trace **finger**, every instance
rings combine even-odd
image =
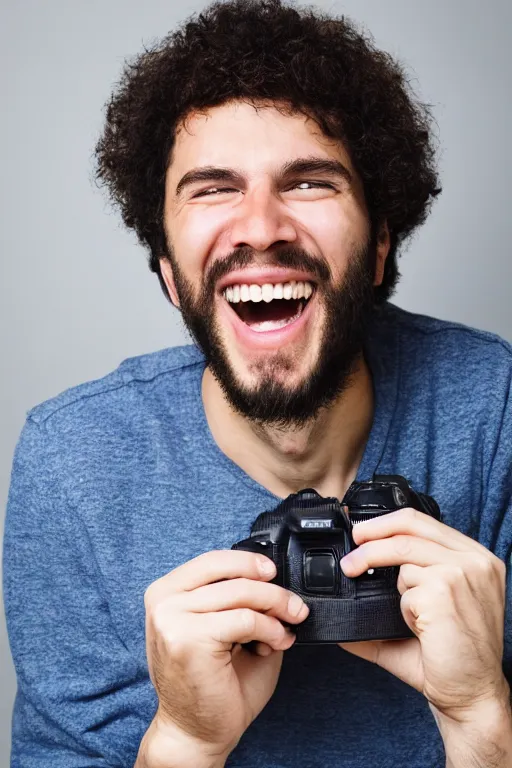
[[[277,619],[247,608],[243,608],[206,614],[201,617],[202,621],[198,625],[203,638],[206,633],[216,642],[222,644],[245,643],[256,641],[267,645],[274,650],[287,650],[295,641],[295,635],[291,632]]]
[[[452,562],[445,564],[437,564],[426,567],[421,567],[411,564],[405,564],[400,567],[397,583],[398,590],[402,595],[409,589],[421,586],[426,587],[432,592],[438,590],[451,591],[453,597],[457,596],[458,600],[470,600],[474,602],[484,602],[488,608],[493,605],[503,605],[505,596],[501,584],[497,578],[492,583],[493,572],[484,573],[485,578],[478,585],[473,584],[475,559],[470,555],[463,555],[458,562]]]
[[[241,550],[214,550],[201,555],[183,564],[151,584],[145,594],[148,599],[158,599],[169,594],[192,590],[207,584],[222,580],[242,577],[266,581],[272,579],[276,574],[276,567],[270,558]]]
[[[448,626],[452,629],[460,625],[462,620],[464,626],[475,626],[478,616],[474,606],[470,605],[461,606],[455,605],[449,593],[449,588],[446,584],[438,582],[429,589],[421,587],[413,587],[405,592],[400,601],[400,609],[405,622],[409,628],[418,638],[435,627],[437,634],[443,631],[443,627]]]
[[[373,641],[362,641],[342,643],[338,643],[339,647],[354,655],[373,663],[377,664],[379,649],[378,645],[383,641]]]
[[[402,596],[407,590],[420,585],[423,581],[425,568],[423,567],[411,564],[405,564],[400,567],[397,583],[397,589]]]
[[[434,568],[425,570],[424,579],[420,585],[407,589],[401,598],[400,607],[404,619],[411,630],[417,636],[434,627],[439,631],[445,626],[466,628],[463,631],[476,631],[482,620],[488,626],[493,619],[492,611],[488,611],[488,615],[482,614],[481,607],[471,594],[467,584],[459,585],[448,578],[443,578],[443,574]]]
[[[423,685],[423,677],[420,645],[417,638],[376,641],[366,641],[338,644],[342,649],[381,667],[421,692]]]
[[[421,602],[421,590],[418,598],[418,587],[413,587],[405,592],[401,597],[400,608],[403,618],[410,630],[417,636],[420,634],[420,628],[418,628],[418,618],[423,607],[418,604]],[[440,606],[437,604],[437,610],[440,611]],[[438,612],[437,620],[439,621],[440,616]]]
[[[436,584],[440,584],[452,588],[460,593],[463,589],[470,594],[472,593],[471,586],[465,570],[461,564],[457,564],[452,561],[448,564],[438,564],[427,567],[422,567],[412,564],[405,564],[400,567],[397,585],[400,592],[403,593],[408,589],[420,586],[430,586],[435,588]]]
[[[284,656],[283,651],[275,651],[271,650],[267,657],[256,656],[248,653],[242,653],[232,664],[236,672],[244,700],[251,703],[251,719],[266,706],[277,684]]]
[[[370,568],[393,566],[398,566],[408,563],[424,567],[436,564],[458,563],[458,555],[452,550],[426,539],[407,535],[396,535],[388,538],[366,542],[358,547],[339,561],[345,576],[354,577],[360,575]]]
[[[422,625],[426,624],[425,617],[435,618],[437,623],[443,618],[453,623],[456,619],[475,630],[479,626],[493,626],[497,636],[503,635],[504,598],[499,589],[493,590],[488,581],[485,585],[485,591],[473,589],[467,574],[468,570],[452,563],[448,565],[435,565],[423,568],[408,564],[400,568],[397,586],[402,597],[400,605],[404,619],[413,632],[418,635],[417,618],[422,616]]]
[[[263,656],[267,656],[274,652],[274,649],[268,645],[264,643],[256,642],[253,647],[253,650],[256,655]]]
[[[456,551],[471,551],[486,552],[485,547],[459,531],[439,521],[424,513],[412,508],[405,508],[356,524],[353,529],[353,537],[356,544],[361,544],[366,541],[384,538],[400,534],[414,535],[429,540]]]
[[[206,613],[246,607],[258,611],[267,613],[284,621],[298,623],[304,620],[309,612],[309,608],[299,596],[275,584],[257,581],[250,579],[238,578],[207,585],[190,592],[182,593],[173,598],[173,604],[192,612],[201,613]]]

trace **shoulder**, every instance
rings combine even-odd
[[[512,345],[496,334],[474,328],[461,323],[439,319],[434,317],[413,313],[400,308],[392,304],[385,304],[379,312],[383,322],[387,325],[399,329],[403,338],[412,343],[427,346],[436,345],[440,343],[446,348],[470,350],[475,349],[484,354],[497,355],[512,364]]]
[[[479,387],[492,385],[492,389],[502,388],[509,389],[512,375],[512,346],[500,336],[459,323],[408,312],[388,303],[378,313],[379,321],[383,324],[385,331],[393,333],[397,338],[400,350],[402,371],[409,367],[422,374],[431,377],[435,374],[451,377],[453,383],[465,381],[475,385],[479,383]]]
[[[113,371],[101,378],[80,384],[64,391],[58,395],[32,408],[27,415],[28,420],[39,425],[51,424],[56,421],[69,422],[87,412],[100,413],[105,410],[105,415],[123,407],[133,396],[134,390],[147,394],[164,386],[168,392],[176,389],[184,379],[196,377],[204,365],[204,360],[198,349],[192,345],[168,348],[144,355],[126,359]]]
[[[102,378],[75,386],[40,404],[30,410],[16,450],[14,466],[31,465],[35,468],[42,467],[60,483],[67,481],[72,486],[72,478],[80,474],[95,478],[115,469],[123,469],[124,476],[138,459],[142,462],[147,459],[149,445],[161,435],[174,435],[178,432],[177,423],[184,420],[190,422],[191,411],[197,407],[204,360],[198,349],[191,345],[167,349],[126,360],[115,370]]]

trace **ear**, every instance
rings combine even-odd
[[[173,305],[178,308],[180,307],[179,297],[177,292],[172,267],[168,258],[162,257],[160,260],[160,268],[163,280],[164,280],[170,299]]]
[[[383,280],[385,264],[390,248],[390,236],[387,221],[384,221],[380,226],[377,241],[375,267],[374,286],[380,286]]]

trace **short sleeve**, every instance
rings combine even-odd
[[[15,452],[7,510],[4,540],[4,592],[8,632],[17,678],[18,687],[13,716],[11,768],[90,768],[98,766],[130,766],[134,764],[140,743],[156,705],[156,697],[149,681],[145,660],[138,658],[125,646],[111,619],[108,601],[102,591],[101,578],[86,531],[64,490],[70,469],[62,442],[50,434],[45,423],[35,423],[29,416]]]

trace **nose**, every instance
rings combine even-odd
[[[244,246],[248,246],[257,251],[265,251],[274,245],[294,242],[297,238],[297,229],[289,214],[282,203],[272,191],[261,189],[255,190],[246,190],[242,201],[236,206],[235,216],[230,235],[232,249]]]

